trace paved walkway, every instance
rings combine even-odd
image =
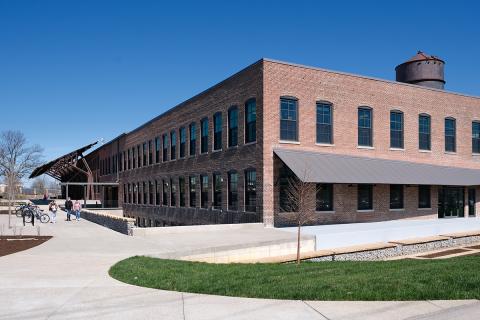
[[[79,222],[66,222],[62,213],[57,224],[42,227],[42,234],[52,234],[54,238],[35,248],[0,258],[0,319],[137,319],[389,319],[480,319],[480,301],[368,302],[285,301],[238,298],[182,293],[136,287],[119,282],[109,277],[107,272],[110,266],[121,259],[134,255],[168,252],[174,247],[181,249],[209,246],[212,240],[211,233],[205,242],[201,233],[181,237],[177,234],[168,235],[170,241],[155,241],[145,238],[129,237],[83,220]],[[226,235],[219,232],[216,241],[224,243],[230,241]],[[0,215],[0,223],[6,222],[6,216]]]
[[[302,228],[303,234],[316,235],[316,243],[317,250],[351,246],[354,245],[383,242],[412,238],[432,236],[455,232],[480,230],[480,218],[453,218],[451,219],[408,220],[386,221],[382,222],[345,224],[312,226],[306,226]],[[297,232],[297,228],[280,228],[284,231]]]

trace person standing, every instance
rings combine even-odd
[[[65,208],[67,215],[67,220],[65,221],[71,221],[70,218],[71,213],[73,206],[73,204],[70,198],[71,197],[68,197],[66,202],[65,203]]]
[[[49,210],[51,214],[51,220],[50,222],[55,224],[56,222],[56,214],[58,209],[58,205],[56,203],[54,199],[49,205]]]
[[[77,200],[76,200],[73,206],[73,209],[76,217],[76,221],[80,221],[80,215],[81,207],[81,203]]]

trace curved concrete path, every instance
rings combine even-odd
[[[177,248],[182,250],[207,245],[202,239],[202,233],[184,237],[173,234],[160,242],[142,238],[128,237],[84,220],[77,222],[66,222],[62,212],[56,225],[42,226],[42,233],[54,235],[53,239],[35,248],[0,258],[0,319],[137,319],[361,319],[480,319],[480,304],[478,300],[464,301],[377,302],[354,302],[286,301],[238,298],[172,292],[131,286],[110,278],[107,273],[110,266],[120,260],[133,255],[158,254]],[[27,230],[23,234],[33,234],[35,230]],[[0,223],[4,223],[6,216],[0,216]],[[218,238],[225,242],[225,237],[219,233]]]

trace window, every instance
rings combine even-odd
[[[213,118],[214,126],[214,135],[213,150],[221,150],[222,148],[222,114],[220,113],[216,113]]]
[[[126,170],[125,159],[125,153],[124,151],[120,153],[120,171],[122,171]]]
[[[390,114],[390,147],[393,148],[403,149],[404,147],[403,130],[403,113],[398,111],[391,111]]]
[[[249,143],[257,141],[256,140],[256,100],[254,99],[249,99],[245,104],[245,143]]]
[[[221,209],[222,205],[222,179],[221,174],[217,173],[213,173],[213,208],[216,209]]]
[[[128,186],[128,203],[132,203],[132,184],[129,183]]]
[[[157,206],[160,205],[160,183],[159,185],[158,180],[156,180],[155,183],[155,203]]]
[[[148,203],[147,200],[147,186],[146,182],[143,182],[142,185],[143,196],[143,200],[142,202],[143,204],[147,204]]]
[[[136,183],[135,186],[135,202],[136,204],[140,204],[140,183]]]
[[[472,153],[480,153],[480,122],[472,122]]]
[[[176,132],[174,131],[172,131],[170,135],[170,142],[171,146],[170,149],[171,153],[170,154],[171,160],[175,160],[176,158]]]
[[[245,211],[250,212],[256,212],[256,173],[255,169],[253,169],[245,171]]]
[[[162,205],[164,206],[168,206],[168,183],[164,178],[162,183],[163,185],[162,190],[163,188],[162,197]]]
[[[183,177],[179,177],[179,194],[180,198],[179,199],[179,203],[180,207],[185,207],[185,178]]]
[[[359,107],[358,110],[358,146],[362,146],[371,147],[373,146],[372,121],[372,109],[368,107]]]
[[[128,149],[127,152],[127,167],[129,171],[131,168],[131,158],[130,149]]]
[[[238,210],[238,176],[237,172],[232,172],[228,173],[228,210]]]
[[[428,185],[419,185],[418,188],[418,208],[431,208],[431,195],[430,186]]]
[[[422,150],[431,150],[431,120],[429,115],[422,114],[420,115],[419,116],[419,149]]]
[[[327,103],[317,102],[316,107],[316,132],[316,142],[318,143],[333,144],[332,133],[332,108],[331,104]]]
[[[147,143],[143,143],[143,150],[142,161],[142,165],[145,166],[147,165]]]
[[[168,135],[166,134],[164,134],[162,138],[163,142],[163,147],[162,158],[163,162],[169,161],[168,160]]]
[[[209,187],[208,182],[208,176],[206,175],[202,175],[200,176],[201,184],[201,195],[200,193],[201,199],[201,207],[204,208],[208,208],[208,191]]]
[[[448,152],[456,152],[456,120],[452,118],[446,118],[445,121],[445,151]]]
[[[186,131],[185,127],[181,127],[179,131],[180,139],[180,145],[179,156],[180,158],[184,158],[185,157],[186,147]]]
[[[192,176],[190,176],[189,179],[189,206],[192,207],[196,207],[196,177]]]
[[[161,138],[157,137],[155,139],[155,159],[156,163],[159,163],[160,161],[160,139]]]
[[[360,210],[372,210],[373,208],[373,187],[372,185],[364,184],[359,184],[357,187],[357,209]]]
[[[189,148],[189,152],[190,156],[192,156],[196,154],[196,127],[195,123],[193,123],[189,125],[189,133],[190,139]]]
[[[140,153],[141,155],[140,150],[140,145],[138,145],[137,148],[137,167],[140,168],[141,166],[141,158]]]
[[[134,204],[138,203],[137,202],[138,194],[138,187],[136,183],[134,183],[133,186],[133,193],[132,198],[134,199],[132,199]]]
[[[404,186],[402,185],[390,185],[390,209],[403,209],[404,207],[404,194],[403,189],[404,191]]]
[[[154,186],[152,181],[149,181],[149,204],[152,205],[154,204]]]
[[[280,140],[291,141],[298,141],[297,124],[297,100],[288,98],[280,98]]]
[[[149,140],[148,143],[148,165],[154,164],[153,163],[153,155],[152,144],[152,140]]]
[[[317,184],[316,187],[316,211],[333,211],[333,184]]]
[[[202,120],[201,121],[201,153],[205,153],[208,152],[208,128],[209,130],[208,119],[206,118]]]
[[[123,187],[123,202],[126,203],[127,201],[127,184],[124,184]]]
[[[133,147],[132,150],[132,158],[133,162],[132,160],[133,163],[132,168],[135,169],[136,167],[136,162],[135,151],[135,147]]]
[[[173,178],[171,178],[170,181],[170,195],[171,197],[170,202],[170,206],[175,207],[176,205],[177,186],[175,183]]]
[[[228,147],[233,147],[238,145],[238,109],[237,107],[233,107],[228,110]]]

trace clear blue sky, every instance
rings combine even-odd
[[[446,60],[447,90],[480,96],[480,24],[479,19],[480,5],[478,1],[343,1],[171,1],[170,5],[157,1],[26,1],[0,0],[0,130],[21,129],[32,143],[38,143],[45,148],[45,158],[50,159],[100,138],[108,141],[122,132],[131,130],[157,115],[263,57],[394,80],[394,67],[421,50]]]

